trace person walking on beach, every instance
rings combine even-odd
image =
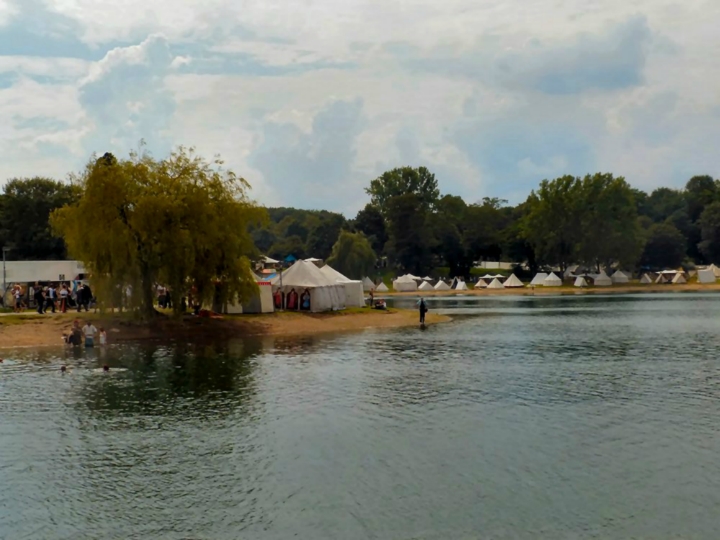
[[[94,339],[97,332],[97,328],[93,325],[91,321],[88,320],[85,326],[82,331],[85,338],[85,347],[88,348],[94,347]]]
[[[14,312],[18,313],[22,311],[22,289],[20,285],[16,284],[13,289],[13,296],[15,301]]]
[[[40,285],[37,281],[34,290],[34,300],[37,306],[37,310],[38,314],[44,314],[45,298],[42,287]]]
[[[423,325],[425,324],[425,316],[428,310],[427,306],[425,302],[424,298],[420,298],[418,305],[420,321],[420,324]]]
[[[67,285],[63,283],[60,290],[59,294],[60,300],[60,309],[61,313],[67,313],[67,307],[69,292]]]
[[[56,290],[52,283],[46,288],[46,300],[45,311],[47,312],[48,309],[51,309],[52,313],[56,313]]]

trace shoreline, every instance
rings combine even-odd
[[[31,312],[19,314],[3,314],[0,318],[0,349],[54,347],[64,347],[61,336],[70,329],[74,320],[91,320],[98,329],[102,327],[108,332],[108,344],[148,341],[206,341],[215,339],[250,338],[266,336],[297,337],[364,330],[410,327],[418,325],[417,311],[393,308],[386,311],[357,308],[357,309],[326,313],[309,313],[283,312],[258,315],[227,315],[220,318],[205,318],[187,317],[182,320],[163,318],[147,322],[136,321],[126,316],[116,314],[82,313],[51,314],[41,315]],[[452,321],[448,316],[428,312],[426,325],[432,325]]]
[[[564,285],[560,287],[544,287],[540,286],[532,288],[527,287],[502,289],[470,289],[463,291],[423,291],[401,292],[388,292],[376,297],[403,297],[466,296],[522,296],[555,295],[611,294],[625,294],[648,293],[646,294],[677,292],[697,292],[720,293],[720,283],[712,284],[701,284],[695,283],[679,285],[671,284],[651,284],[645,285],[635,284],[614,285],[609,287],[589,287],[581,288],[570,285]]]

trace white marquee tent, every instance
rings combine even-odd
[[[577,276],[575,280],[574,285],[576,287],[588,287],[588,283],[587,282],[583,276]]]
[[[314,263],[301,260],[298,260],[282,274],[282,292],[286,295],[294,289],[299,297],[307,289],[310,293],[310,311],[317,312],[345,309],[345,289],[344,285],[328,278]],[[273,288],[280,288],[280,280],[274,282]]]
[[[388,287],[383,283],[385,282],[382,282],[377,286],[376,291],[379,292],[389,292],[389,291]]]
[[[603,270],[601,273],[593,276],[593,282],[594,286],[601,287],[607,287],[613,285],[613,280],[609,277],[607,275]]]
[[[504,283],[504,287],[507,288],[515,288],[524,287],[524,285],[515,274],[512,274]]]
[[[239,304],[233,303],[228,303],[225,307],[225,313],[230,314],[246,314],[269,313],[274,312],[273,294],[271,282],[267,281],[258,280],[258,294],[247,300]]]
[[[331,280],[343,285],[345,289],[345,307],[365,307],[363,282],[358,280],[351,280],[327,264],[320,269],[323,274]]]
[[[434,287],[427,281],[423,281],[419,287],[418,288],[419,291],[433,291]]]
[[[612,275],[611,280],[613,284],[624,284],[629,283],[631,277],[620,270],[618,270]]]
[[[650,284],[653,282],[650,276],[646,273],[641,277],[640,282],[642,284]]]
[[[530,285],[537,286],[541,286],[544,284],[544,280],[548,277],[548,273],[538,273],[533,279],[530,284]]]
[[[363,291],[368,292],[376,287],[370,278],[366,276],[367,277],[364,277],[362,281],[363,285]]]
[[[492,280],[492,281],[487,287],[487,289],[502,289],[504,288],[502,283],[496,278]]]
[[[413,292],[418,290],[418,285],[414,277],[408,274],[400,277],[393,281],[393,287],[395,291],[400,292]]]
[[[711,284],[716,282],[716,277],[712,270],[708,268],[709,269],[703,270],[698,270],[698,282],[704,284]]]
[[[543,286],[548,287],[557,287],[562,286],[562,280],[557,276],[553,273],[550,273],[543,281]]]
[[[681,272],[677,272],[672,280],[672,284],[685,284],[688,282],[687,281],[684,276]]]

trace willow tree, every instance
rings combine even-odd
[[[352,279],[361,279],[371,273],[376,263],[376,256],[370,243],[363,233],[352,233],[344,230],[341,231],[337,240],[332,249],[331,256],[328,258],[327,263],[343,274]]]
[[[52,216],[53,229],[65,240],[70,254],[83,262],[108,295],[112,291],[131,292],[131,304],[145,317],[153,315],[154,285],[161,283],[170,287],[174,309],[179,313],[181,297],[192,291],[192,295],[202,303],[240,301],[255,293],[257,287],[250,268],[249,257],[255,254],[255,248],[247,227],[262,224],[266,218],[265,210],[255,205],[247,196],[249,186],[246,181],[223,167],[219,159],[209,162],[196,154],[194,150],[181,147],[164,160],[156,160],[146,154],[131,154],[129,159],[119,160],[110,154],[89,162],[84,171],[75,180],[83,194],[77,203],[58,210]]]

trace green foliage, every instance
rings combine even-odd
[[[344,217],[338,214],[334,214],[322,220],[309,231],[306,243],[306,251],[310,256],[322,259],[326,259],[330,254],[340,234],[340,232],[347,223]]]
[[[11,179],[4,185],[4,194],[0,196],[0,243],[4,246],[12,247],[11,257],[17,259],[53,260],[66,258],[66,249],[63,240],[53,234],[49,222],[49,217],[54,210],[77,201],[80,195],[80,188],[75,185],[38,177],[24,179]]]
[[[363,233],[369,240],[376,254],[380,255],[383,253],[385,245],[388,239],[385,222],[384,218],[376,206],[367,204],[363,209],[359,211],[354,221],[354,226],[357,231]]]
[[[338,271],[351,279],[360,279],[373,273],[374,268],[376,261],[376,255],[366,237],[361,233],[354,233],[343,230],[339,235],[338,239],[332,249],[332,253],[326,262]]]
[[[429,220],[429,213],[423,200],[413,192],[398,196],[393,197],[387,201],[387,212],[389,217],[388,228],[389,237],[388,246],[388,251],[391,257],[406,271],[419,274],[430,266],[431,254]]]
[[[676,227],[669,223],[658,223],[651,226],[648,232],[648,237],[643,250],[640,262],[642,266],[653,269],[676,268],[681,264],[685,256],[685,246],[686,242],[684,237]]]
[[[709,262],[720,264],[720,202],[714,202],[706,206],[703,211],[699,220],[699,224],[701,229],[701,241],[699,244],[699,249],[705,256]]]
[[[437,201],[440,194],[437,181],[434,175],[425,167],[414,168],[410,167],[401,167],[384,173],[376,179],[371,181],[370,187],[365,190],[371,197],[371,203],[377,207],[386,218],[390,218],[388,204],[390,199],[407,194],[413,194],[424,208],[428,210],[433,208]]]
[[[250,225],[261,225],[266,217],[266,212],[247,198],[248,183],[230,171],[224,170],[220,160],[209,163],[190,149],[180,147],[167,158],[159,161],[147,155],[131,154],[129,159],[117,160],[109,154],[89,163],[77,180],[83,194],[77,203],[58,210],[52,216],[53,227],[65,239],[70,253],[84,263],[109,298],[116,289],[132,288],[134,306],[146,317],[153,313],[154,283],[162,283],[171,287],[175,309],[179,313],[180,297],[192,288],[194,297],[202,302],[242,300],[257,291],[248,259],[257,255],[248,229]]]
[[[695,176],[687,182],[685,198],[686,198],[688,214],[692,222],[696,222],[704,211],[705,207],[719,200],[720,190],[716,181],[710,176],[705,175],[703,176]]]

